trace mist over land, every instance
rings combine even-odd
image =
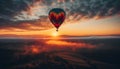
[[[5,69],[27,69],[25,68],[32,69],[37,69],[41,68],[46,69],[81,69],[79,68],[84,69],[118,69],[120,68],[119,65],[120,58],[119,54],[120,50],[119,44],[120,45],[119,40],[120,42],[120,38],[94,38],[87,38],[83,37],[85,38],[71,39],[32,39],[20,39],[16,38],[12,39],[0,39],[0,68]]]

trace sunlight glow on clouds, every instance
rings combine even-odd
[[[65,41],[55,40],[50,40],[45,43],[47,44],[56,46],[67,47],[73,47],[78,48],[76,47],[81,48],[94,48],[95,46],[90,44],[80,43],[69,42]]]
[[[120,10],[119,8],[120,4],[120,0],[6,0],[0,0],[0,10],[1,8],[0,15],[0,32],[2,29],[2,31],[6,30],[10,32],[15,31],[17,32],[19,30],[20,31],[39,31],[46,30],[50,29],[54,27],[51,23],[48,18],[48,12],[53,8],[60,8],[64,9],[67,14],[66,20],[65,21],[63,25],[64,26],[66,24],[79,23],[83,23],[92,19],[99,20],[107,18],[111,18],[111,20],[108,20],[108,22],[102,21],[104,23],[108,23],[104,25],[109,25],[109,22],[112,23],[113,24],[113,28],[118,27],[116,23],[120,23],[119,18],[120,20]],[[114,16],[118,16],[115,20]],[[99,21],[100,22],[95,22],[97,23],[101,22]],[[75,28],[72,26],[71,26],[71,27]],[[95,23],[94,21],[93,23]],[[17,28],[18,30],[16,30]],[[119,22],[116,22],[117,21]]]

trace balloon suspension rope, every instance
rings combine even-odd
[[[56,31],[58,32],[58,28]]]

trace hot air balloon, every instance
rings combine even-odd
[[[59,28],[64,21],[66,16],[66,14],[64,10],[60,8],[54,8],[50,10],[49,14],[49,18],[51,22],[56,28],[57,30],[55,31],[58,31]]]

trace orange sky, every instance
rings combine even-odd
[[[60,8],[64,10],[66,14],[66,17],[64,23],[59,29],[59,35],[66,35],[77,36],[81,36],[100,35],[120,35],[120,15],[119,4],[119,0],[111,1],[112,0],[103,1],[93,0],[89,1],[85,0],[59,0],[55,1],[49,0],[51,1],[45,0],[41,0],[29,1],[27,2],[22,0],[20,1],[11,1],[11,4],[7,4],[10,2],[3,4],[1,1],[1,5],[6,5],[8,6],[3,6],[1,11],[0,14],[1,14],[0,21],[0,37],[7,36],[14,36],[18,35],[22,37],[25,36],[31,35],[32,36],[42,36],[48,35],[48,36],[56,32],[56,28],[50,22],[48,15],[49,11],[53,8]],[[10,10],[5,10],[8,9]],[[110,2],[112,3],[109,3]]]
[[[60,35],[64,35],[79,36],[94,35],[108,35],[115,34],[120,35],[120,30],[119,32],[120,28],[120,19],[119,21],[120,16],[115,16],[106,18],[102,19],[98,19],[98,20],[93,19],[82,21],[77,22],[73,23],[69,23],[61,26],[59,29],[59,33]],[[22,31],[22,30],[18,32],[19,31],[7,31],[7,32],[3,30],[0,30],[0,35],[7,34],[23,35],[50,35],[54,32],[56,32],[56,29],[55,28],[51,28],[53,29],[38,31],[29,31],[31,30],[27,31]]]

